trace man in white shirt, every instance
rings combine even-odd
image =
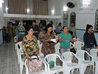
[[[74,24],[72,23],[70,27],[69,26],[69,31],[72,31],[72,36],[75,37],[76,37],[76,32]]]
[[[62,32],[62,27],[60,22],[56,28],[56,34],[58,34]]]
[[[53,27],[53,31],[54,33],[56,29],[54,23],[53,25],[53,21],[50,21],[50,23]]]

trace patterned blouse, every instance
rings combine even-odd
[[[50,54],[55,53],[55,49],[54,45],[56,44],[53,43],[45,42],[45,40],[50,39],[54,39],[55,38],[54,34],[49,35],[46,33],[45,33],[40,37],[40,41],[44,44],[42,46],[42,50],[41,50],[43,54]]]
[[[37,40],[35,36],[33,36],[33,40],[28,40],[26,36],[25,36],[22,41],[22,46],[24,53],[27,53],[31,58],[31,56],[35,56],[39,54],[39,48],[37,42]],[[24,60],[26,60],[27,56],[26,58],[26,54]]]

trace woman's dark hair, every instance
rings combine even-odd
[[[29,33],[27,32],[31,29],[35,30],[34,29],[32,26],[29,26],[26,31],[27,35]]]
[[[53,21],[50,21],[50,24],[53,24]]]
[[[66,27],[68,26],[63,26],[63,29]]]
[[[62,22],[58,23],[61,24],[61,23]]]
[[[46,34],[47,32],[49,27],[52,27],[53,28],[52,24],[48,24],[46,27]],[[51,33],[52,35],[52,30]]]
[[[89,29],[94,26],[87,24],[86,29],[87,32],[88,30]]]

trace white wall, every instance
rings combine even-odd
[[[63,25],[63,7],[66,6],[67,2],[69,2],[69,0],[48,0],[48,14],[51,15],[52,15],[51,10],[54,9],[55,10],[55,14],[53,15],[58,15],[62,16],[62,19],[58,20],[59,23],[60,21]],[[68,26],[70,23],[70,14],[71,12],[75,12],[76,11],[76,7],[72,9],[68,9],[69,13],[68,18]]]
[[[88,8],[90,9],[80,9],[78,8],[82,6],[79,6],[82,4],[82,0],[73,0],[73,3],[75,4],[75,8],[69,9],[69,14],[68,25],[70,25],[70,13],[72,12],[76,12],[76,28],[79,29],[85,29],[86,25],[89,24],[93,25],[94,27],[95,23],[95,13],[97,8],[98,10],[98,0],[92,1],[94,0],[92,0],[91,7]],[[64,22],[63,21],[63,6],[66,5],[67,2],[72,1],[72,0],[49,0],[48,6],[49,8],[49,15],[51,15],[51,10],[54,9],[55,9],[55,14],[53,15],[61,15],[62,17],[62,19],[60,21]]]
[[[3,36],[2,38],[3,34],[2,36],[2,30],[1,30],[4,25],[4,21],[3,14],[3,9],[4,8],[0,7],[0,46],[3,42]]]
[[[52,15],[51,10],[55,9],[53,10],[55,10],[55,14],[53,15],[58,15],[62,16],[62,19],[56,21],[59,21],[57,23],[61,22],[62,24],[63,22],[63,7],[65,4],[65,0],[48,0],[48,15]],[[52,20],[54,21],[55,21],[57,20]],[[49,19],[51,20],[53,19]],[[55,24],[56,24],[56,23],[55,22]]]
[[[94,26],[95,22],[95,13],[88,13],[90,14],[86,13],[77,13],[76,16],[76,29],[85,29],[87,24],[90,24]]]
[[[81,7],[81,6],[78,5],[74,8],[76,9],[72,9],[75,13],[76,11],[76,29],[85,29],[87,24],[91,24],[91,25],[95,26],[95,14],[96,10],[98,7],[98,0],[92,1],[94,0],[91,0],[91,6],[89,6],[89,7],[85,9],[85,8],[80,9]],[[80,0],[80,5],[81,5],[82,0]],[[94,27],[93,26],[93,28],[94,28]],[[80,7],[80,8],[79,8],[79,7]]]
[[[0,29],[4,26],[4,22],[3,13],[2,7],[0,7]]]

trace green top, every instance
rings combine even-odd
[[[70,33],[67,33],[67,37],[64,32],[61,32],[59,35],[60,38],[61,36],[61,40],[66,40],[66,42],[61,42],[60,45],[62,47],[70,47],[70,43],[71,35]]]

